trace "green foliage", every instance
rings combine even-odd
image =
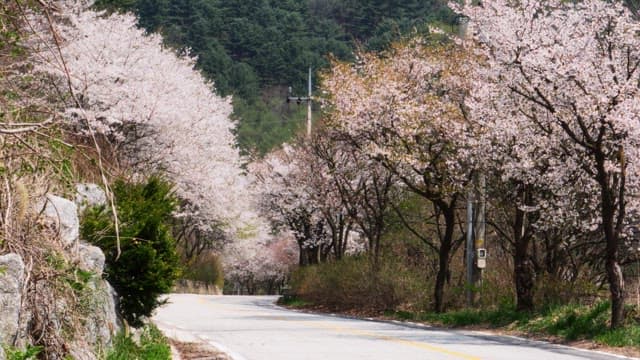
[[[65,277],[65,280],[72,289],[77,293],[82,293],[86,288],[89,283],[93,278],[95,274],[93,272],[87,271],[81,269],[75,268]]]
[[[10,347],[5,348],[6,356],[7,360],[32,360],[37,359],[37,355],[41,353],[43,348],[40,346],[36,346],[29,345],[23,350],[18,349]]]
[[[153,310],[163,303],[157,298],[162,294],[170,291],[179,274],[179,257],[176,252],[174,240],[168,228],[171,215],[176,207],[176,200],[171,191],[171,184],[157,177],[152,177],[144,183],[128,183],[119,179],[112,187],[117,201],[117,207],[120,224],[121,253],[119,258],[117,252],[115,226],[110,209],[104,206],[95,207],[87,210],[82,221],[81,230],[83,238],[98,246],[104,251],[106,258],[106,276],[119,295],[119,311],[132,326],[141,326],[143,317],[150,316]]]
[[[126,335],[122,332],[118,333],[114,340],[112,349],[108,353],[106,359],[109,360],[167,360],[171,359],[171,350],[166,338],[163,335],[154,325],[146,325],[142,330],[138,344],[130,335]]]
[[[265,154],[277,144],[281,144],[289,140],[297,133],[306,126],[306,106],[293,103],[287,104],[284,100],[285,95],[283,94],[282,98],[272,97],[269,103],[261,99],[251,103],[245,101],[239,98],[234,98],[234,118],[241,119],[236,130],[237,142],[242,145],[242,149],[247,153]]]
[[[609,318],[609,310],[610,306],[608,302],[600,302],[591,307],[572,304],[564,305],[550,308],[539,317],[534,319],[524,326],[528,331],[537,332],[542,332],[560,336],[568,340],[573,340],[586,338],[590,339],[596,336],[604,333],[608,329],[607,322]]]
[[[221,289],[224,287],[224,274],[222,264],[219,258],[213,254],[206,254],[195,259],[192,263],[188,264],[183,277],[187,279],[197,281],[202,283],[214,285]]]
[[[334,0],[270,0],[256,1],[232,0],[97,0],[96,7],[115,11],[131,11],[139,15],[139,25],[151,32],[161,31],[168,45],[180,50],[188,48],[198,59],[198,67],[208,77],[214,80],[217,91],[222,95],[234,94],[235,115],[240,121],[238,132],[239,145],[243,150],[263,153],[291,138],[304,122],[304,116],[295,111],[282,114],[281,105],[287,95],[271,90],[292,86],[294,95],[307,95],[307,69],[311,66],[316,72],[329,66],[327,55],[331,54],[342,61],[352,59],[356,46],[369,50],[382,50],[401,37],[427,33],[427,24],[434,22],[454,27],[456,19],[444,0],[375,0],[338,1]]]
[[[618,347],[629,346],[640,347],[640,325],[629,325],[628,326],[613,330],[608,329],[603,333],[594,335],[594,339],[596,342],[610,346]]]
[[[505,305],[495,309],[465,309],[456,311],[452,311],[444,313],[421,313],[414,316],[415,319],[452,327],[465,326],[479,324],[487,325],[495,328],[508,326],[521,323],[528,321],[530,314],[522,313],[516,311],[514,305]]]
[[[301,299],[295,296],[283,296],[278,299],[278,304],[281,305],[293,308],[301,308],[308,307],[313,305],[312,303]]]
[[[397,311],[388,313],[385,315],[404,320],[416,320],[446,326],[456,327],[474,325],[482,325],[497,328],[504,328],[513,329],[539,335],[555,335],[567,341],[587,339],[609,346],[631,346],[640,347],[640,324],[635,320],[628,320],[627,324],[621,328],[612,331],[608,324],[610,303],[606,301],[589,306],[572,304],[553,306],[534,314],[516,312],[514,305],[505,305],[492,309],[466,309],[437,314],[433,313],[416,313]],[[631,308],[625,310],[630,313]]]

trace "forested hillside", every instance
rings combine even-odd
[[[292,85],[294,94],[306,94],[307,69],[310,65],[315,72],[327,66],[329,53],[341,60],[351,60],[355,48],[360,47],[370,50],[383,50],[393,41],[406,34],[427,32],[427,23],[440,22],[451,26],[456,20],[444,0],[426,0],[399,1],[387,0],[367,1],[307,0],[303,1],[245,0],[99,0],[98,7],[135,12],[139,17],[140,25],[149,31],[162,33],[167,44],[178,49],[187,49],[198,58],[198,65],[207,76],[214,80],[217,91],[222,95],[234,95],[235,117],[239,119],[238,140],[243,150],[254,148],[262,153],[288,139],[302,124],[305,112],[294,104],[287,106],[285,100],[287,87]]]

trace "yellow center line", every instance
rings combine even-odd
[[[480,360],[480,358],[475,356],[459,352],[417,341],[407,340],[390,336],[382,335],[367,331],[360,330],[332,325],[316,321],[308,321],[304,323],[312,327],[321,328],[343,333],[365,336],[368,337],[392,342],[433,352],[439,353],[466,360]]]

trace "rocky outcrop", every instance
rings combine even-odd
[[[22,291],[24,283],[24,271],[25,267],[21,257],[16,254],[8,254],[0,257],[0,343],[13,345],[19,334],[20,322],[20,316],[22,300]]]
[[[114,336],[123,326],[117,315],[116,293],[109,283],[102,278],[105,265],[105,256],[100,248],[83,242],[79,239],[80,227],[78,208],[106,203],[104,192],[96,185],[84,184],[79,186],[75,202],[50,194],[43,198],[36,210],[42,214],[43,224],[57,233],[63,250],[56,244],[52,248],[63,252],[59,257],[62,265],[58,270],[72,277],[61,281],[79,281],[73,285],[73,297],[68,299],[58,297],[60,292],[53,290],[60,285],[43,280],[31,284],[28,294],[36,294],[38,300],[46,303],[40,304],[32,298],[22,298],[25,288],[25,264],[18,254],[8,254],[0,257],[0,344],[22,347],[28,342],[29,337],[27,333],[35,329],[37,337],[37,328],[26,330],[35,323],[44,324],[50,327],[50,331],[61,331],[63,324],[74,324],[75,328],[72,339],[64,339],[67,345],[62,344],[72,358],[82,360],[97,360],[96,350],[109,348]],[[78,269],[88,272],[89,278],[76,277]],[[4,360],[4,354],[0,353],[0,360]],[[73,316],[72,321],[67,322],[69,316]]]
[[[89,344],[98,345],[110,344],[115,333],[122,328],[122,324],[120,320],[117,316],[116,305],[116,292],[107,281],[100,279],[92,284],[90,290],[92,294],[92,298],[94,303],[93,310],[87,317],[85,326],[86,332],[85,339]]]
[[[94,272],[97,276],[101,276],[103,272],[105,264],[105,256],[101,249],[95,246],[90,245],[85,243],[80,243],[78,247],[78,253],[79,267],[84,270]]]
[[[77,205],[73,202],[58,196],[49,194],[45,197],[43,207],[43,214],[45,218],[45,221],[56,228],[63,246],[68,248],[75,244],[79,237],[79,222]]]
[[[107,200],[105,192],[103,191],[101,187],[95,184],[76,184],[76,195],[75,202],[80,212],[84,211],[84,209],[88,207],[107,204]]]

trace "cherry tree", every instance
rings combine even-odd
[[[295,148],[286,144],[282,149],[272,152],[260,161],[253,162],[249,168],[251,174],[255,177],[261,192],[259,203],[259,207],[263,216],[271,220],[273,227],[276,231],[290,230],[299,245],[299,264],[303,266],[318,263],[330,248],[331,243],[329,239],[327,225],[314,191],[309,185],[311,180],[318,175],[311,172],[310,168],[305,167],[298,155]]]
[[[324,197],[328,193],[334,193],[335,201],[339,201],[346,214],[339,218],[349,224],[342,232],[350,233],[351,223],[355,223],[358,232],[367,240],[369,253],[376,263],[380,254],[381,238],[385,230],[386,225],[385,220],[392,207],[392,203],[397,197],[397,182],[396,177],[379,163],[365,155],[339,133],[329,128],[319,127],[309,143],[305,144],[308,161],[314,172],[321,175],[314,178],[323,180],[325,185],[318,195]],[[339,238],[340,242],[336,246],[336,257],[340,258],[346,251],[348,244],[346,235]],[[334,212],[339,205],[326,207],[327,212]]]
[[[176,216],[189,219],[190,229],[215,234],[210,224],[217,224],[233,238],[235,233],[252,224],[251,195],[244,190],[249,185],[240,166],[242,160],[236,148],[232,131],[234,124],[230,119],[232,108],[229,98],[222,98],[214,94],[214,85],[194,69],[195,59],[188,56],[177,56],[172,50],[164,48],[161,37],[154,34],[148,35],[136,27],[136,17],[126,14],[107,14],[86,10],[81,2],[68,1],[61,3],[56,41],[60,49],[55,51],[50,39],[44,44],[34,41],[40,51],[35,59],[37,63],[36,69],[68,80],[73,101],[64,110],[69,125],[89,135],[100,134],[111,140],[127,163],[134,166],[140,174],[156,171],[165,172],[176,185],[177,194],[185,204],[184,211]]]
[[[329,123],[344,134],[363,154],[377,161],[398,178],[408,190],[422,197],[433,206],[433,234],[422,235],[417,231],[413,231],[428,247],[438,254],[438,270],[434,292],[435,310],[442,311],[444,307],[443,292],[451,258],[464,239],[456,230],[458,202],[464,198],[465,189],[471,177],[472,169],[471,153],[468,141],[470,130],[463,102],[467,91],[466,53],[455,46],[426,47],[418,41],[398,46],[382,56],[371,54],[361,54],[357,65],[336,62],[324,79],[323,85],[328,97],[326,104],[331,111]]]
[[[237,293],[245,293],[254,294],[261,288],[268,293],[276,293],[284,284],[293,267],[297,264],[298,256],[298,250],[296,242],[289,232],[282,232],[275,236],[265,236],[266,231],[255,231],[246,233],[240,238],[226,246],[222,254],[223,266],[225,273],[225,279],[233,283]]]
[[[469,32],[485,62],[474,77],[473,96],[467,103],[474,118],[491,135],[493,144],[505,141],[512,145],[503,166],[505,177],[543,186],[554,193],[553,201],[538,201],[535,205],[546,222],[553,224],[555,220],[570,221],[584,232],[598,230],[604,240],[605,265],[611,296],[612,310],[611,327],[621,326],[623,320],[624,281],[619,254],[633,218],[637,215],[638,175],[638,159],[640,128],[637,118],[640,113],[639,89],[640,73],[640,25],[621,3],[593,0],[577,2],[524,0],[516,3],[503,0],[495,0],[476,5],[452,6],[469,19]]]

